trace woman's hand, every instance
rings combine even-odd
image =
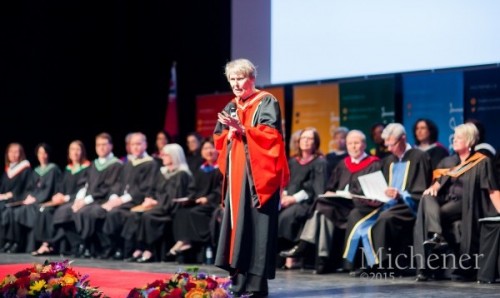
[[[220,112],[222,113],[218,113],[218,121],[223,124],[228,126],[230,128],[230,132],[232,128],[233,129],[233,133],[236,132],[243,134],[245,133],[245,129],[241,123],[238,118],[232,117],[225,111]]]
[[[284,209],[285,208],[292,205],[296,203],[296,199],[292,196],[283,196],[281,200],[281,205]]]
[[[440,186],[438,182],[437,182],[423,192],[423,195],[426,195],[437,196],[438,191]]]

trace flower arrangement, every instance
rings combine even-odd
[[[232,298],[229,289],[231,282],[229,278],[210,277],[204,273],[199,273],[197,267],[188,267],[185,272],[178,272],[169,279],[164,281],[158,280],[148,284],[144,287],[140,288],[135,288],[130,291],[127,298],[154,298],[158,297],[173,298]]]
[[[8,298],[13,297],[42,297],[46,298],[59,297],[87,298],[102,297],[102,293],[98,288],[89,286],[88,275],[82,276],[71,268],[68,260],[60,262],[51,262],[45,261],[44,264],[35,264],[31,267],[18,272],[12,275],[8,275],[0,282],[0,297]]]

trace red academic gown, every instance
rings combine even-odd
[[[225,208],[215,263],[218,266],[231,272],[247,272],[270,279],[274,278],[277,234],[277,222],[281,190],[287,183],[289,176],[288,164],[285,153],[285,147],[281,129],[281,114],[278,102],[272,95],[266,92],[258,91],[243,103],[238,97],[234,99],[223,109],[229,113],[230,106],[237,104],[237,115],[244,126],[246,131],[245,136],[236,135],[229,141],[228,136],[229,131],[227,126],[218,123],[214,132],[214,139],[216,148],[220,153],[218,163],[223,176],[222,197]]]

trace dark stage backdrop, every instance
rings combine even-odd
[[[223,75],[223,67],[230,57],[230,0],[156,1],[131,0],[127,1],[2,1],[0,5],[0,100],[1,104],[0,127],[0,150],[2,157],[7,143],[15,141],[23,144],[31,161],[36,164],[34,148],[38,142],[48,142],[53,148],[52,160],[63,166],[66,161],[66,149],[72,139],[82,139],[91,158],[95,158],[94,135],[107,130],[114,138],[115,155],[124,155],[124,136],[131,131],[144,131],[149,139],[149,151],[153,151],[155,133],[163,127],[165,110],[167,102],[170,68],[173,61],[177,61],[179,124],[180,129],[179,142],[184,145],[185,135],[195,129],[195,95],[230,91]]]

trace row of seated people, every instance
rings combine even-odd
[[[44,143],[37,147],[36,152],[40,165],[32,170],[21,145],[17,143],[9,144],[6,153],[6,170],[0,183],[0,244],[4,252],[31,252],[34,256],[66,251],[75,255],[126,258],[140,262],[150,262],[163,256],[153,256],[157,243],[173,244],[167,252],[172,256],[190,249],[196,244],[211,244],[210,220],[220,204],[220,173],[216,165],[217,155],[212,139],[203,140],[200,151],[204,161],[193,173],[189,169],[182,147],[176,143],[165,145],[160,153],[161,164],[146,152],[147,142],[144,133],[130,133],[128,160],[124,163],[114,156],[112,138],[105,132],[95,137],[95,149],[98,157],[92,162],[87,159],[84,145],[79,141],[73,141],[68,148],[68,165],[62,173],[56,165],[49,162],[48,148]],[[66,242],[70,247],[62,247]]]
[[[493,159],[473,149],[479,140],[479,132],[474,124],[468,123],[456,126],[453,144],[454,154],[439,161],[434,172],[429,154],[408,144],[404,127],[398,123],[392,123],[383,128],[382,137],[390,154],[382,159],[366,154],[366,137],[361,131],[351,130],[347,135],[346,141],[348,156],[336,166],[326,184],[326,160],[317,152],[319,147],[319,135],[314,128],[304,129],[300,136],[298,156],[289,160],[291,180],[282,199],[282,209],[279,219],[280,256],[291,260],[312,255],[316,273],[330,272],[336,269],[348,270],[354,277],[366,271],[385,270],[415,272],[419,281],[441,277],[427,261],[439,252],[447,251],[459,261],[466,255],[469,263],[489,247],[480,247],[480,235],[479,218],[498,215],[500,196],[497,170],[493,165]],[[365,198],[357,177],[381,170],[388,186],[385,192],[386,202]],[[452,273],[457,277],[475,278],[483,261],[473,264],[468,263],[454,264],[447,267],[459,268]],[[459,233],[452,233],[455,221],[461,221]],[[293,263],[286,262],[285,267],[293,267]],[[400,263],[394,264],[396,256]]]

